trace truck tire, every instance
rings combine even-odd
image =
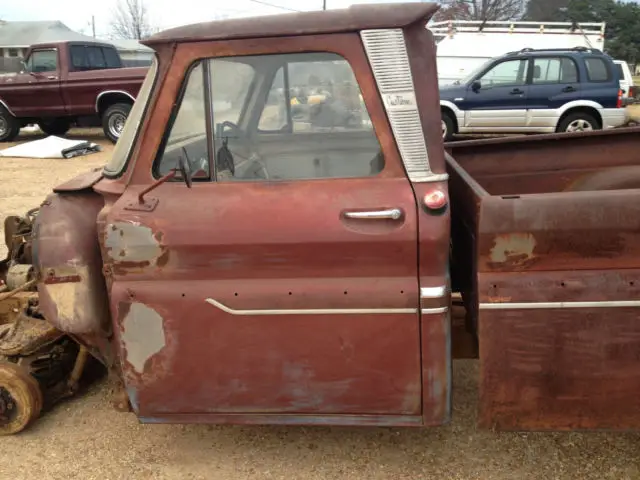
[[[452,140],[455,133],[455,123],[453,118],[451,114],[443,111],[442,114],[442,127],[443,141],[447,142]]]
[[[105,136],[114,143],[116,143],[122,133],[127,118],[132,107],[130,104],[122,103],[117,103],[107,108],[102,117],[102,125]]]
[[[17,119],[2,106],[0,104],[0,142],[9,142],[15,139],[18,135],[20,131],[20,123],[18,119]]]
[[[65,118],[54,118],[52,119],[42,120],[37,123],[39,127],[45,134],[49,135],[60,136],[66,134],[70,128],[71,124],[70,120]]]
[[[585,112],[576,112],[574,113],[570,113],[560,121],[557,128],[557,132],[567,133],[571,132],[586,131],[598,130],[601,128],[598,121],[593,116]]]

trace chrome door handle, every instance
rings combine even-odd
[[[355,219],[388,219],[397,220],[401,218],[402,214],[400,209],[395,208],[391,209],[376,211],[354,212],[346,212],[345,215],[346,218]]]
[[[47,79],[52,80],[57,80],[57,77],[55,76],[48,76]]]

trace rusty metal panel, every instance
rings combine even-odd
[[[237,19],[209,22],[175,28],[156,34],[141,43],[151,46],[172,42],[224,40],[234,38],[251,38],[280,37],[289,38],[302,35],[333,34],[378,28],[402,28],[420,21],[422,29],[429,19],[439,8],[436,3],[403,3],[405,4],[371,5],[354,5],[347,9],[316,12],[302,12],[285,15]]]
[[[600,131],[539,135],[528,137],[510,137],[448,143],[446,147],[456,161],[474,180],[478,182],[492,195],[518,195],[559,192],[572,190],[599,190],[605,188],[640,188],[640,174],[637,148],[639,128]],[[609,179],[618,181],[608,186],[606,182],[588,182],[591,177],[604,171],[614,175],[613,167],[622,170],[624,177]]]
[[[607,270],[619,268],[640,268],[640,190],[620,190],[616,191],[584,192],[523,196],[519,198],[503,199],[493,196],[482,201],[478,238],[478,271],[485,272],[584,270]]]
[[[93,169],[79,175],[53,188],[54,193],[71,192],[84,190],[90,188],[103,178],[103,170],[101,166],[100,168]]]
[[[34,226],[34,261],[36,268],[42,279],[38,286],[39,300],[41,310],[49,322],[61,331],[72,335],[81,340],[86,337],[88,344],[96,344],[96,338],[109,335],[110,331],[107,290],[102,272],[102,262],[96,229],[96,218],[103,205],[103,198],[90,190],[82,193],[70,194],[51,194],[41,208]],[[106,352],[93,349],[92,353],[104,361]],[[104,346],[104,341],[97,344]]]
[[[479,424],[484,427],[511,430],[640,429],[640,356],[640,329],[637,307],[631,308],[607,309],[603,308],[489,311],[481,315],[479,332],[481,353],[480,406]]]
[[[190,190],[178,183],[161,185],[153,192],[160,200],[153,214],[126,211],[123,206],[130,200],[126,193],[111,209],[102,241],[105,260],[114,273],[111,303],[125,380],[140,414],[150,416],[184,413],[261,413],[418,415],[422,412],[420,336],[415,205],[412,189],[405,178],[383,179],[377,178],[284,183],[204,184]],[[346,207],[379,204],[401,207],[405,216],[403,221],[371,225],[343,224],[339,213]],[[183,209],[184,201],[209,207],[194,220]],[[284,217],[277,217],[284,203],[297,206]],[[433,338],[446,337],[441,317]],[[314,310],[333,310],[315,314]]]

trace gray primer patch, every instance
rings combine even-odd
[[[141,262],[151,262],[157,259],[162,253],[162,249],[158,241],[154,236],[153,231],[148,227],[132,223],[120,222],[116,222],[107,226],[105,244],[109,256],[116,261]]]
[[[141,303],[132,303],[129,311],[123,322],[124,331],[121,336],[122,341],[126,350],[127,360],[138,373],[143,373],[146,361],[165,347],[166,343],[162,317],[153,309]]]

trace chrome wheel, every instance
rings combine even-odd
[[[0,116],[0,137],[2,137],[8,133],[9,127],[7,120],[4,117]]]
[[[441,120],[442,136],[443,139],[447,137],[447,126],[445,121],[443,120]]]
[[[109,116],[108,125],[109,131],[114,137],[119,138],[124,128],[126,121],[126,117],[123,113],[117,112]]]
[[[568,124],[565,132],[571,132],[590,131],[594,130],[594,128],[590,121],[583,119],[577,119]]]

